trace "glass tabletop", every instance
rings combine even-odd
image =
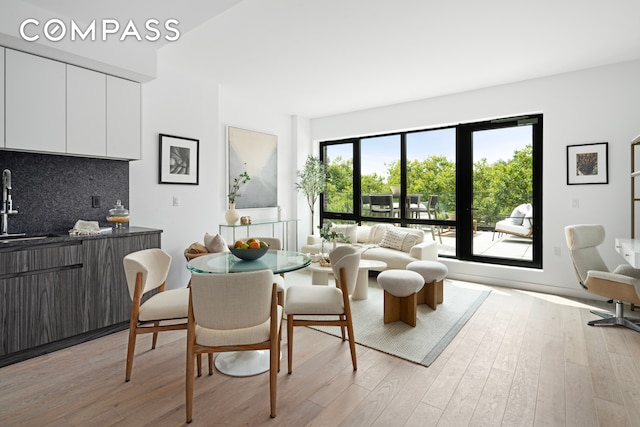
[[[187,267],[190,271],[200,273],[209,273],[218,274],[244,272],[269,269],[278,274],[294,271],[310,265],[311,261],[310,257],[302,253],[293,251],[273,250],[269,250],[265,255],[256,260],[241,260],[229,252],[206,255],[195,258],[188,262]]]

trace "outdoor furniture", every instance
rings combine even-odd
[[[372,215],[383,216],[387,216],[391,217],[394,216],[395,210],[393,202],[393,194],[370,194],[370,210]]]
[[[492,239],[495,237],[495,233],[505,233],[528,238],[532,236],[533,230],[533,210],[532,205],[527,203],[528,204],[521,204],[514,209],[509,217],[497,222],[496,222]]]
[[[417,315],[417,304],[425,303],[422,293],[419,297],[419,292],[423,288],[424,282],[423,277],[418,273],[408,270],[387,270],[380,273],[377,278],[377,282],[384,291],[384,323],[391,323],[399,320],[413,327],[416,327]]]
[[[435,261],[415,261],[407,265],[407,270],[416,272],[422,276],[424,285],[422,292],[424,296],[424,302],[435,311],[437,308],[437,304],[441,304],[443,301],[443,281],[448,273],[447,267],[442,263]]]

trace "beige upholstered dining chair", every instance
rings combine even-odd
[[[130,296],[132,300],[132,305],[129,332],[125,380],[130,381],[137,335],[147,333],[153,333],[152,349],[156,348],[158,332],[173,330],[187,329],[187,324],[189,289],[185,288],[170,290],[164,289],[171,262],[171,256],[160,248],[152,248],[130,253],[124,257],[123,263]],[[142,303],[143,296],[154,290],[159,291]]]
[[[292,373],[293,333],[294,326],[307,326],[314,325],[337,326],[341,328],[343,342],[345,338],[345,328],[348,335],[352,361],[353,369],[357,370],[356,350],[353,329],[349,296],[354,291],[357,277],[361,252],[349,246],[340,246],[333,250],[329,255],[332,268],[335,278],[335,287],[312,285],[308,286],[300,285],[291,286],[287,289],[285,307],[287,318],[288,364],[288,374]],[[314,316],[313,320],[307,316]]]
[[[270,350],[270,417],[276,417],[277,373],[279,369],[280,349],[280,331],[282,319],[282,307],[277,304],[276,286],[273,282],[273,274],[269,269],[251,272],[227,274],[206,274],[192,273],[188,320],[186,382],[186,421],[191,423],[194,391],[194,356],[218,352],[264,350]],[[209,367],[209,375],[213,374],[211,361]],[[201,397],[206,400],[206,394]]]
[[[629,318],[624,316],[624,302],[640,305],[640,271],[627,264],[620,265],[611,273],[598,251],[597,246],[603,242],[605,237],[605,230],[602,225],[594,224],[580,224],[565,227],[565,237],[575,271],[581,286],[591,293],[607,298],[613,299],[615,306],[615,313],[591,311],[603,319],[589,321],[587,325],[621,325],[640,332],[640,319]]]

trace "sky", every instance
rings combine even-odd
[[[531,142],[531,126],[521,126],[475,132],[473,136],[474,162],[484,157],[490,164],[500,160],[509,160],[516,149],[520,149]],[[451,161],[455,161],[455,128],[448,128],[421,132],[409,133],[407,139],[407,155],[409,159],[421,159],[433,155],[444,156]],[[400,155],[400,135],[395,135],[367,138],[362,139],[362,173],[366,175],[374,173],[384,176],[387,168],[385,165],[397,160]],[[341,156],[344,160],[352,157],[350,144],[328,146],[328,153],[331,159]]]

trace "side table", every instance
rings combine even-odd
[[[321,285],[328,286],[329,274],[333,272],[331,267],[324,267],[317,263],[312,263],[309,268],[311,271],[311,275],[312,285]]]
[[[352,300],[363,300],[368,298],[368,282],[369,270],[380,271],[384,270],[387,266],[386,262],[381,261],[369,260],[360,260],[359,267],[355,289],[352,295]]]

